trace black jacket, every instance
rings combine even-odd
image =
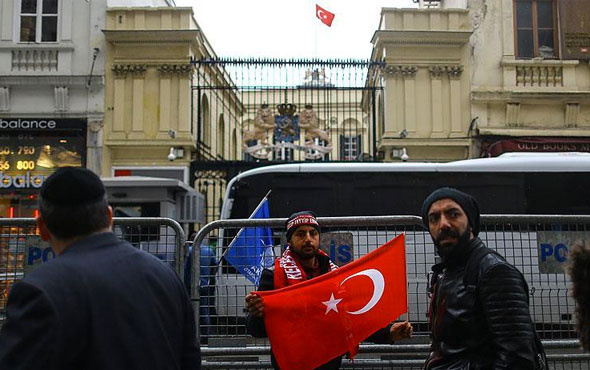
[[[246,324],[247,332],[254,337],[267,337],[263,319],[249,314],[246,320]],[[262,272],[258,288],[259,291],[274,290],[274,271],[266,269],[262,271]],[[340,368],[342,359],[341,356],[335,358],[327,363],[315,369],[316,370],[335,370]],[[321,272],[322,275],[330,271],[329,258],[323,255],[317,255],[318,260]],[[271,359],[274,370],[280,370],[274,356],[271,351]],[[302,354],[303,357],[306,354]]]
[[[120,240],[112,233],[99,233],[80,240],[72,244],[57,258],[40,266],[11,287],[6,308],[6,321],[0,334],[0,369],[88,370],[153,369],[163,370],[200,369],[200,353],[196,338],[194,315],[185,287],[172,268],[155,257],[139,250]]]
[[[452,369],[534,369],[535,347],[535,330],[529,313],[528,288],[521,273],[497,254],[488,254],[481,258],[479,265],[475,269],[475,282],[465,282],[466,265],[476,250],[485,246],[479,238],[475,238],[462,250],[447,261],[433,266],[434,278],[430,308],[430,319],[432,334],[431,352],[424,367],[429,370]]]

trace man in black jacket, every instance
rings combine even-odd
[[[302,211],[291,214],[286,223],[286,234],[288,246],[283,255],[275,260],[274,270],[263,269],[259,283],[258,290],[262,291],[276,289],[297,284],[324,274],[338,267],[331,261],[326,253],[319,249],[320,226],[314,213],[310,211]],[[267,337],[263,319],[264,305],[260,296],[250,293],[245,298],[248,313],[246,324],[248,333],[255,337]],[[381,343],[388,343],[410,337],[412,333],[412,326],[407,322],[399,322],[390,325],[378,331],[366,340]],[[317,370],[332,370],[339,369],[342,360],[340,355],[315,369]],[[279,368],[274,357],[271,352],[271,359],[274,369],[278,370]]]
[[[117,238],[112,231],[112,210],[107,203],[104,187],[99,177],[87,169],[67,167],[58,170],[46,179],[40,191],[38,227],[42,239],[49,242],[57,257],[37,268],[11,287],[6,308],[6,321],[0,333],[0,370],[67,370],[71,369],[88,370],[154,369],[163,370],[200,369],[200,351],[197,343],[193,311],[184,285],[169,265]]]
[[[536,333],[530,316],[527,285],[521,273],[501,256],[487,248],[477,236],[479,232],[479,208],[475,199],[466,193],[450,188],[441,188],[429,195],[424,202],[422,209],[422,218],[431,235],[442,262],[433,266],[433,276],[431,287],[430,318],[432,337],[431,351],[425,365],[426,370],[459,369],[529,369],[545,368],[544,352],[539,347]]]

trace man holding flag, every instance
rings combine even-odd
[[[266,337],[268,332],[283,331],[279,336],[269,334],[271,345],[290,346],[290,343],[277,343],[273,338],[278,338],[302,342],[306,342],[299,334],[286,327],[282,328],[281,320],[288,321],[293,325],[293,317],[280,317],[278,321],[268,317],[264,318],[265,303],[261,295],[265,291],[289,287],[299,284],[318,277],[338,268],[319,247],[320,228],[314,213],[310,211],[302,211],[291,214],[286,223],[286,232],[288,247],[280,258],[276,258],[274,271],[263,269],[258,289],[262,293],[250,293],[245,298],[248,315],[246,323],[248,333],[255,337]],[[330,355],[325,359],[323,351],[313,348],[313,343],[302,343],[309,346],[310,351],[317,350],[312,359],[304,361],[306,365],[295,364],[288,361],[288,355],[279,358],[279,352],[276,359],[274,348],[270,358],[274,369],[286,368],[285,364],[291,368],[306,368],[320,370],[340,369],[342,355],[349,351],[342,349],[334,358]],[[391,341],[409,337],[412,332],[411,324],[406,323],[398,323],[378,331],[377,337],[386,337]],[[331,313],[338,312],[338,304],[343,299],[337,299],[333,294],[322,301],[326,316]],[[381,281],[377,276],[381,273],[376,273],[364,271],[356,275],[365,275],[373,281]],[[294,297],[289,297],[284,300],[278,298],[278,302],[284,302],[285,306],[292,305]],[[301,352],[295,356],[303,358],[310,357],[308,353]],[[296,321],[314,319],[309,317],[295,317]],[[313,330],[320,332],[324,329],[318,324]],[[266,327],[270,321],[274,327]],[[315,364],[308,368],[306,364]],[[360,339],[366,338],[370,332]],[[403,273],[405,280],[405,265]]]

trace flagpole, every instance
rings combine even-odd
[[[272,189],[270,189],[266,194],[261,201],[257,206],[250,216],[249,218],[250,218],[256,214],[256,213],[263,204],[264,202],[268,197],[272,191]]]
[[[243,226],[239,231],[234,237],[231,242],[222,254],[218,262],[217,263],[217,268],[235,241],[239,236],[243,230]],[[253,217],[260,208],[271,193],[273,189],[270,189],[262,199],[250,216],[249,219]]]
[[[318,39],[317,41],[318,35],[318,24],[317,20],[314,19],[314,42],[314,57],[317,58],[318,58]],[[316,8],[314,6],[314,12],[317,12]],[[316,17],[317,19],[317,15],[316,13]]]

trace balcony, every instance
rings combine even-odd
[[[576,82],[576,68],[580,62],[576,60],[554,60],[532,59],[530,60],[506,60],[502,61],[502,66],[504,86],[504,90],[523,91],[568,91],[572,92],[586,89],[586,87],[579,86]]]
[[[527,86],[552,87],[563,86],[563,66],[525,65],[523,66],[516,66],[516,86]]]
[[[19,49],[12,49],[12,57],[11,70],[14,71],[41,72],[45,72],[58,71],[58,63],[59,51],[54,49]]]

